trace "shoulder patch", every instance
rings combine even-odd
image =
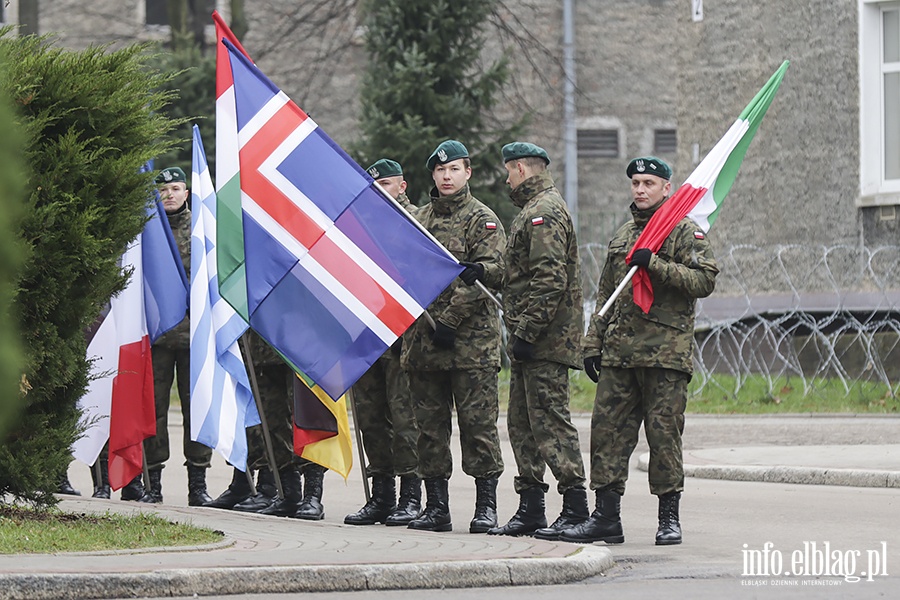
[[[531,224],[534,226],[541,225],[545,222],[543,216],[539,216],[531,219]]]
[[[488,230],[496,230],[497,228],[497,223],[492,221],[489,221],[485,223],[485,228]]]
[[[699,230],[695,231],[693,235],[694,235],[695,239],[705,239],[705,236],[703,232]]]

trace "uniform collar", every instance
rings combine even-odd
[[[515,206],[522,208],[534,197],[539,193],[554,186],[554,182],[549,171],[546,170],[525,180],[509,193],[509,196]]]
[[[635,224],[642,228],[648,223],[650,219],[668,200],[668,198],[655,207],[644,210],[639,210],[633,202],[630,206],[630,208]]]
[[[437,214],[449,214],[452,212],[468,199],[470,195],[468,182],[464,187],[454,194],[447,196],[440,196],[436,187],[432,189],[430,194],[432,207]]]

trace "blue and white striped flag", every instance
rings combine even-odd
[[[192,200],[190,322],[191,404],[191,439],[215,449],[233,466],[245,471],[248,453],[246,427],[261,423],[251,391],[248,376],[237,340],[248,328],[247,324],[219,294],[216,253],[216,196],[209,172],[206,155],[197,125],[193,129]]]

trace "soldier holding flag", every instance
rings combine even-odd
[[[624,543],[619,503],[625,490],[629,460],[637,442],[642,422],[650,449],[649,482],[651,493],[659,497],[657,545],[681,544],[682,537],[679,519],[679,503],[684,484],[681,437],[683,430],[688,386],[692,372],[694,316],[696,299],[712,293],[718,271],[712,250],[703,230],[689,218],[679,220],[656,254],[647,248],[635,248],[629,263],[625,259],[652,216],[666,203],[671,189],[671,168],[656,156],[632,159],[625,172],[631,181],[633,218],[617,230],[609,245],[607,257],[600,279],[597,306],[603,305],[632,266],[640,266],[648,271],[656,297],[646,315],[629,293],[620,296],[605,315],[593,314],[582,345],[585,371],[598,384],[592,417],[590,481],[596,495],[596,509],[587,521],[560,533],[559,540],[574,542]]]

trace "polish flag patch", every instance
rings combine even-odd
[[[531,219],[531,222],[533,226],[541,225],[544,223],[544,219],[542,216],[538,216]]]
[[[495,222],[486,222],[484,227],[488,230],[496,230],[497,228],[497,223]]]
[[[701,231],[695,231],[693,235],[694,235],[695,239],[705,239],[705,236],[703,232]]]

